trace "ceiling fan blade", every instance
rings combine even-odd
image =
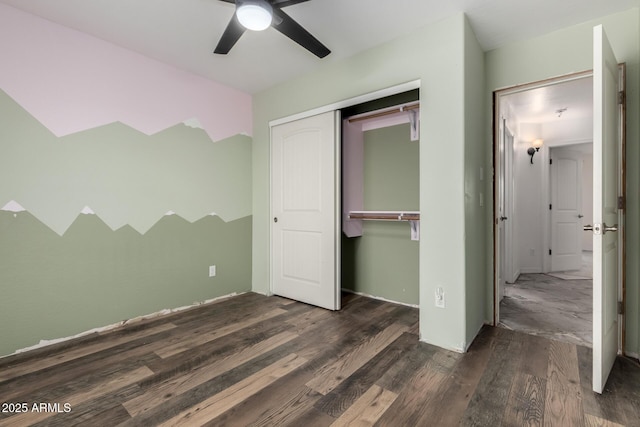
[[[273,14],[279,19],[272,24],[273,28],[274,28],[312,53],[320,58],[323,58],[332,52],[312,35],[289,16],[281,10],[275,7],[273,9]]]
[[[309,1],[310,0],[272,0],[271,2],[272,6],[274,6],[279,7],[279,8],[293,5]],[[230,1],[228,0],[222,0],[225,1]]]
[[[245,31],[246,31],[245,27],[240,24],[235,13],[234,13],[228,25],[220,39],[213,53],[220,54],[227,54],[236,43]]]

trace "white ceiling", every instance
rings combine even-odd
[[[512,123],[540,125],[544,131],[537,136],[544,136],[545,140],[575,140],[592,133],[593,109],[593,79],[590,75],[576,79],[501,95],[500,100],[500,111],[502,115],[507,115]],[[591,144],[580,148],[590,153]]]
[[[513,41],[529,38],[601,16],[640,6],[640,0],[384,0],[313,0],[285,8],[287,13],[333,51],[328,57],[320,60],[272,28],[260,33],[246,32],[227,56],[214,55],[212,52],[234,11],[234,5],[216,0],[1,0],[0,2],[89,34],[164,62],[249,93],[255,93],[312,70],[326,62],[335,61],[412,32],[419,28],[460,12],[465,12],[483,49],[490,50]]]
[[[552,123],[557,122],[561,119],[567,121],[573,121],[585,118],[591,121],[593,116],[593,80],[590,76],[569,81],[518,92],[501,97],[504,107],[508,106],[510,113],[521,123]]]

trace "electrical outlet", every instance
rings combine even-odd
[[[444,291],[442,287],[437,287],[435,291],[435,306],[439,308],[445,308],[445,296]]]
[[[216,266],[214,265],[210,266],[209,267],[209,277],[215,277],[216,275]]]

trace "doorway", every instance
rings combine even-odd
[[[535,322],[536,328],[527,329],[512,325],[506,326],[523,332],[544,335],[549,331],[552,338],[589,346],[593,340],[594,351],[602,349],[602,340],[596,330],[602,320],[593,303],[602,304],[602,265],[594,265],[604,259],[595,250],[595,241],[605,234],[592,216],[596,211],[595,195],[602,195],[602,188],[587,188],[582,193],[582,208],[573,200],[578,226],[594,233],[582,233],[579,268],[560,264],[553,257],[555,244],[556,254],[577,253],[559,245],[557,229],[554,234],[553,200],[554,170],[553,157],[571,158],[582,157],[582,171],[593,178],[583,177],[580,183],[593,179],[593,184],[600,182],[595,166],[602,160],[596,160],[595,148],[602,150],[602,139],[591,124],[601,119],[583,113],[597,111],[593,96],[593,72],[587,71],[494,92],[494,160],[496,172],[494,186],[494,325],[500,325],[513,307],[504,307],[501,303],[511,284],[539,291],[545,301],[554,300],[548,292],[550,286],[570,293],[556,300],[573,303],[580,313],[571,313],[571,309],[555,303],[555,314],[570,313],[575,328],[565,319],[549,327],[549,316]],[[625,136],[625,64],[618,64],[617,113],[608,118],[609,123],[617,123],[617,137],[614,131],[608,138],[615,141],[617,156],[609,151],[608,160],[618,164],[618,169],[608,165],[610,171],[618,171],[617,197],[615,185],[607,184],[608,199],[617,199],[617,210],[614,205],[610,212],[617,212],[618,224],[624,224],[625,176],[624,170]],[[620,280],[608,278],[607,283],[618,284],[618,310],[625,305],[624,263],[625,257],[624,227],[617,224],[606,231],[617,231],[617,255]],[[618,312],[618,350],[624,352],[624,314]],[[562,126],[562,120],[550,121],[550,114],[560,119],[574,116],[570,126]],[[566,178],[568,171],[579,177],[578,167],[554,172]],[[513,297],[520,302],[528,298],[516,293]],[[570,115],[571,110],[583,111],[582,115]],[[610,98],[608,112],[615,112]],[[518,170],[522,186],[517,187]],[[550,107],[549,101],[555,102],[557,108]],[[599,322],[589,326],[589,319]],[[509,219],[510,228],[502,224]],[[514,230],[510,238],[507,229]],[[595,146],[596,136],[600,145]],[[557,271],[565,268],[573,270]]]
[[[618,354],[624,354],[625,260],[625,174],[626,112],[625,65],[618,62],[601,24],[593,28],[593,69],[590,71],[494,92],[494,123],[506,122],[512,113],[501,101],[511,94],[524,93],[532,89],[555,89],[571,82],[580,82],[587,77],[592,77],[592,131],[591,136],[593,144],[593,224],[583,226],[585,231],[591,232],[593,245],[593,339],[592,390],[601,394]],[[503,268],[501,254],[511,243],[501,244],[501,230],[498,225],[502,218],[497,216],[502,195],[500,187],[507,177],[499,172],[494,182],[494,224],[493,228],[494,256],[494,325],[498,325],[500,318],[500,287],[505,285],[501,280]],[[548,150],[544,148],[542,138],[537,136],[525,138],[522,131],[520,137],[527,145],[526,152],[533,167],[535,154],[540,151],[539,164],[544,168],[547,163]],[[497,172],[501,170],[502,155],[504,140],[497,130],[494,134],[494,162]],[[517,121],[518,130],[526,129],[541,134],[544,122],[533,122],[528,126]],[[548,111],[557,99],[541,96],[539,105]],[[561,107],[555,110],[559,119],[567,111],[568,107]],[[543,256],[543,269],[548,268],[549,258]],[[535,248],[528,253],[535,255]],[[530,181],[536,183],[535,175]],[[533,98],[528,98],[530,107]],[[542,184],[541,190],[548,188]],[[553,253],[549,247],[549,256]],[[531,224],[524,224],[532,229]]]
[[[549,250],[545,255],[549,260],[541,272],[520,274],[514,281],[505,283],[505,297],[500,304],[500,325],[515,330],[592,348],[593,334],[593,258],[591,234],[584,231],[583,225],[592,224],[593,186],[593,143],[549,146],[548,179],[549,187],[541,199],[548,200],[548,218],[539,233],[548,236]]]
[[[419,303],[419,128],[419,90],[413,90],[383,99],[356,105],[342,110],[343,121],[342,194],[343,231],[342,240],[342,291],[416,307]]]
[[[497,271],[496,276],[495,324],[512,329],[587,346],[592,343],[592,294],[591,247],[585,243],[592,235],[583,231],[583,225],[589,224],[592,202],[592,159],[593,85],[591,73],[582,73],[566,78],[542,82],[496,93],[496,119],[499,124],[496,143],[496,220],[495,227]]]

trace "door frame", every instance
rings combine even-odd
[[[593,76],[593,70],[583,71],[495,90],[493,94],[492,134],[493,138],[492,148],[493,176],[492,234],[493,242],[493,326],[497,326],[499,322],[499,280],[498,275],[500,266],[499,261],[501,248],[499,244],[498,207],[500,159],[499,146],[501,113],[500,106],[500,98],[503,96],[538,88],[550,86]],[[622,198],[626,201],[626,110],[625,103],[622,103],[620,126],[619,150],[621,172],[620,177]],[[625,231],[624,226],[619,234],[620,256],[619,268],[620,277],[619,298],[622,302],[623,307],[626,307],[626,258]],[[619,353],[624,354],[625,340],[625,325],[626,317],[622,314],[619,323]],[[626,63],[622,63],[618,66],[623,86],[625,84]],[[549,147],[543,145],[541,161],[548,163]],[[544,268],[548,267],[549,259],[546,255],[543,259]],[[548,172],[542,176],[548,186]],[[582,142],[581,141],[567,142],[566,146]],[[543,223],[549,220],[544,215]],[[626,90],[622,86],[621,90]]]
[[[500,251],[504,250],[499,243],[499,199],[499,192],[500,150],[501,115],[500,102],[501,97],[508,95],[563,83],[592,76],[592,69],[562,76],[517,85],[500,89],[493,91],[492,133],[493,137],[492,145],[493,179],[492,228],[493,250],[493,298],[492,302],[493,308],[492,326],[498,326],[500,315],[499,316],[500,294],[499,289],[500,285],[498,276],[501,266],[499,265]],[[543,146],[540,155],[540,159],[543,163],[548,162],[548,147]],[[548,177],[543,173],[540,185],[548,185]],[[548,222],[547,216],[543,214],[543,226]],[[547,264],[547,258],[543,256],[543,264]]]
[[[337,112],[342,109],[420,88],[421,80],[414,80],[408,82],[364,94],[288,116],[270,121],[269,128],[269,213],[273,213],[272,196],[273,183],[272,178],[272,149],[273,145],[272,138],[273,127],[283,124],[306,118],[332,111]],[[341,180],[341,124],[337,124],[336,129],[335,147],[336,153],[335,160],[335,186],[334,190],[335,204],[334,222],[335,226],[335,271],[337,283],[339,283],[341,272],[340,268],[342,221]],[[273,254],[270,248],[269,253],[269,285],[268,296],[274,295],[273,288]],[[271,215],[268,219],[269,223],[269,248],[273,247],[273,228],[271,224]],[[341,289],[339,288],[336,296],[337,302],[337,307],[340,308]],[[417,277],[420,283],[420,271]]]

